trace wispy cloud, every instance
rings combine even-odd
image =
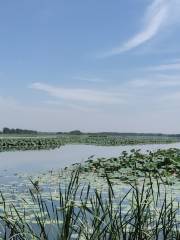
[[[49,95],[53,97],[68,101],[73,101],[91,103],[114,104],[123,103],[124,101],[123,97],[117,92],[112,92],[108,91],[87,89],[79,88],[68,88],[52,86],[48,84],[40,83],[36,82],[38,83],[33,83],[30,87],[33,89],[39,90],[45,92]]]
[[[153,75],[150,77],[142,78],[129,81],[128,84],[129,86],[139,88],[167,88],[167,89],[176,87],[174,88],[180,87],[180,75],[174,75],[156,74],[158,75]]]
[[[156,66],[149,67],[145,70],[156,71],[169,71],[173,70],[178,71],[180,70],[180,59],[179,61],[172,63],[167,64],[163,64]]]
[[[94,83],[101,83],[105,81],[106,80],[96,77],[91,77],[83,76],[79,76],[77,77],[73,77],[73,79],[87,82]]]
[[[119,54],[123,52],[125,52],[135,48],[145,43],[155,37],[160,31],[163,27],[172,22],[176,19],[180,17],[176,14],[173,15],[173,12],[177,12],[180,7],[180,6],[177,0],[154,0],[152,4],[147,7],[144,17],[143,22],[142,30],[136,34],[130,39],[119,47],[115,48],[110,51],[103,54],[103,56],[109,56]]]
[[[158,81],[154,81],[147,79],[149,80],[142,79],[144,80],[135,80],[131,82],[132,85],[138,87],[154,87],[152,88],[157,87],[155,88],[160,87],[180,87],[180,80],[169,81],[163,80]]]
[[[49,100],[45,101],[45,103],[46,104],[51,107],[52,110],[52,106],[54,108],[61,107],[61,109],[65,108],[67,110],[71,110],[69,111],[75,110],[79,110],[77,111],[88,113],[86,112],[90,113],[89,112],[95,113],[99,112],[99,108],[87,106],[86,104],[84,107],[84,105],[73,103],[69,103],[69,102],[65,104],[62,101],[58,100]]]

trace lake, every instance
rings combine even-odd
[[[64,176],[59,177],[59,172],[48,170],[58,170],[75,163],[86,161],[90,156],[94,155],[94,159],[100,157],[118,157],[124,151],[128,152],[132,149],[141,149],[142,153],[148,150],[154,151],[158,149],[180,148],[180,143],[176,143],[172,144],[154,144],[142,145],[110,146],[78,145],[65,145],[58,149],[52,150],[9,152],[0,153],[0,189],[6,200],[6,208],[7,210],[7,205],[12,203],[17,208],[19,212],[24,214],[24,209],[26,210],[27,222],[36,223],[34,214],[39,214],[40,210],[37,204],[34,204],[28,190],[30,187],[32,190],[32,184],[30,183],[29,176],[33,182],[37,181],[40,187],[43,200],[49,203],[50,193],[55,204],[59,203],[59,182],[63,192],[66,185],[70,178],[70,173],[63,171]],[[82,187],[84,183],[91,183],[91,194],[94,194],[93,188],[95,188],[102,192],[104,200],[107,196],[107,184],[103,178],[99,178],[92,172],[81,174],[81,179]],[[178,207],[179,201],[179,195],[180,189],[179,184],[179,180],[176,180],[172,186],[166,186],[167,197],[168,201],[171,197],[175,200],[174,204]],[[118,185],[113,186],[117,202],[120,197],[124,197],[131,187],[129,184],[122,182],[118,182]],[[128,209],[132,196],[131,193],[123,203],[123,215]],[[161,206],[165,192],[163,186],[161,189],[161,197],[159,197],[158,206]],[[154,194],[158,192],[158,187],[153,187]],[[1,203],[0,208],[1,214],[4,210],[3,205]],[[177,211],[177,219],[180,219],[180,213]],[[0,237],[4,233],[0,231]],[[160,213],[160,208],[157,209]],[[140,188],[142,182],[140,181]],[[76,193],[79,194],[81,190]]]
[[[137,145],[115,146],[106,146],[84,145],[65,145],[58,149],[52,150],[27,151],[13,152],[4,152],[0,153],[0,174],[7,172],[10,174],[21,173],[26,172],[30,173],[49,170],[54,170],[58,169],[63,168],[72,164],[82,162],[87,160],[90,156],[94,155],[94,158],[103,157],[116,157],[121,155],[122,151],[128,151],[128,152],[132,149],[141,149],[142,152],[146,152],[148,150],[154,151],[158,149],[180,148],[180,143],[175,143],[171,144],[157,144]]]

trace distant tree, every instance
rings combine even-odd
[[[3,129],[3,133],[5,134],[9,134],[10,130],[9,128],[5,127]]]
[[[74,131],[70,131],[69,134],[74,135],[79,135],[84,134],[79,130],[72,130]]]
[[[12,128],[12,129],[5,127],[3,129],[3,133],[6,134],[37,134],[37,131],[22,129],[16,129]]]

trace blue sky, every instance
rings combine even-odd
[[[85,0],[70,1],[54,0],[8,1],[0,2],[0,109],[1,113],[0,128],[5,126],[54,131],[66,131],[74,129],[79,129],[83,131],[109,131],[132,132],[151,132],[180,133],[180,49],[179,45],[180,39],[180,0],[129,0],[123,1]]]

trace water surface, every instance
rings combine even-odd
[[[180,148],[180,143],[174,143],[172,144],[157,144],[137,145],[115,146],[106,146],[84,145],[65,145],[58,149],[52,150],[27,151],[15,152],[6,152],[0,153],[0,174],[5,173],[10,173],[12,174],[26,172],[30,173],[49,170],[56,170],[70,165],[76,163],[82,162],[86,160],[91,156],[94,155],[94,158],[103,157],[116,157],[121,155],[122,151],[129,151],[134,148],[135,149],[141,149],[142,152],[146,152],[148,150],[154,151],[158,149]]]

